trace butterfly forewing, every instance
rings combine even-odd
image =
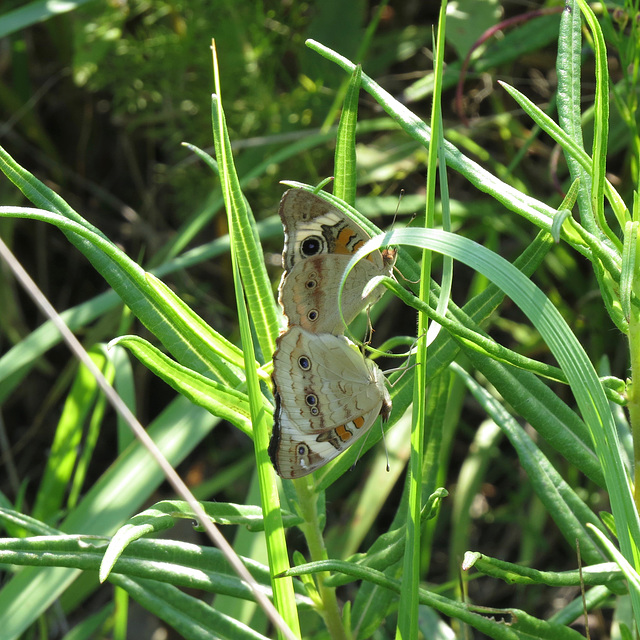
[[[279,289],[279,301],[290,326],[301,326],[311,332],[339,334],[344,333],[344,325],[338,309],[339,286],[351,257],[370,237],[368,233],[341,211],[333,207],[317,195],[300,189],[291,189],[284,194],[279,208],[285,231],[285,243],[283,255],[284,272]],[[372,278],[382,275],[391,275],[395,259],[395,250],[385,250],[384,254],[376,250],[355,265],[345,283],[342,295],[342,311],[347,325],[362,311],[378,300],[384,292],[382,284],[365,294],[365,289]]]

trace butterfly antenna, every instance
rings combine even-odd
[[[413,342],[411,347],[407,353],[407,357],[405,363],[399,367],[395,367],[391,369],[385,370],[383,372],[386,378],[390,373],[401,371],[401,375],[392,383],[387,380],[388,384],[392,387],[400,381],[407,371],[417,366],[417,363],[410,363],[411,356],[415,354],[417,350],[417,345],[419,338],[418,336]],[[423,335],[427,332],[425,331],[422,335]]]
[[[390,472],[389,452],[386,443],[385,434],[384,429],[383,422],[382,419],[380,423],[381,427],[382,439],[385,451],[386,459],[386,472]]]
[[[350,471],[353,471],[362,454],[365,445],[368,437],[369,436],[369,432],[367,432],[364,438],[363,438],[361,446],[357,456],[354,462],[350,468]]]
[[[409,364],[408,363],[403,366],[388,370],[384,371],[385,376],[390,373],[396,372],[400,371],[401,372],[397,379],[392,382],[390,380],[388,385],[392,388],[401,380],[408,371],[418,366],[418,363],[413,362],[415,363]]]
[[[389,472],[390,470],[389,454],[388,449],[386,443],[385,435],[383,423],[385,419],[384,417],[380,422],[382,438],[383,443],[385,451],[386,461],[386,471]],[[350,471],[353,471],[356,465],[362,454],[363,449],[365,445],[370,432],[367,432],[364,438],[356,459],[350,469]]]
[[[400,381],[408,371],[419,365],[415,362],[411,363],[411,356],[415,354],[415,351],[418,340],[418,338],[416,338],[413,344],[408,353],[407,359],[403,365],[399,367],[395,367],[384,371],[385,378],[389,374],[395,372],[401,372],[397,379],[392,383],[388,380],[388,384],[392,387]]]
[[[395,225],[397,220],[399,209],[400,204],[403,197],[404,197],[405,191],[404,189],[401,189],[399,195],[394,216],[391,227],[393,228]]]
[[[395,264],[393,268],[394,273],[396,273],[406,282],[412,284],[416,284],[420,282],[420,279],[413,281],[403,275]],[[411,217],[406,226],[409,227],[414,221],[417,217],[417,212],[414,212]],[[399,198],[395,216],[394,214],[394,225],[396,219],[400,202]],[[401,193],[400,198],[404,195],[404,191],[402,189]]]

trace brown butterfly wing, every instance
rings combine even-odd
[[[365,359],[344,336],[310,333],[299,327],[292,327],[279,337],[274,359],[273,377],[276,400],[275,422],[269,452],[278,473],[283,477],[299,477],[311,472],[336,457],[368,431],[380,414],[387,418],[391,408],[391,401],[384,383],[384,377],[374,362]]]
[[[283,255],[283,265],[285,269],[279,289],[279,300],[290,325],[299,325],[311,332],[340,334],[344,332],[344,325],[338,309],[338,293],[341,279],[352,256],[370,237],[359,225],[318,196],[300,189],[293,189],[286,192],[281,201],[280,214],[285,230],[285,245]],[[366,291],[371,278],[382,275],[391,275],[395,259],[395,250],[389,248],[383,252],[375,251],[355,265],[345,282],[342,295],[342,311],[347,325],[362,311],[377,301],[385,291],[381,284],[370,291]]]

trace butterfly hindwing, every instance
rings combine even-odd
[[[299,327],[290,327],[278,340],[274,361],[273,379],[277,404],[274,429],[269,449],[270,455],[279,474],[286,478],[300,477],[321,466],[338,455],[368,431],[380,413],[386,418],[390,412],[391,401],[381,372],[375,363],[366,359],[345,336],[326,334],[312,334]]]

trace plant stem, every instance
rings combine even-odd
[[[638,491],[640,480],[640,363],[640,319],[636,310],[632,306],[630,315],[629,328],[630,364],[631,383],[628,387],[628,408],[633,439],[634,463],[634,499],[637,508],[640,508],[640,495]]]
[[[312,488],[311,475],[294,482],[298,497],[300,514],[304,519],[304,524],[300,526],[306,541],[312,561],[319,561],[328,559],[316,506],[317,495]],[[330,572],[322,572],[317,574],[316,586],[323,606],[319,611],[331,636],[332,640],[348,640],[348,635],[342,623],[342,619],[334,588],[325,586],[324,581],[330,576]]]

